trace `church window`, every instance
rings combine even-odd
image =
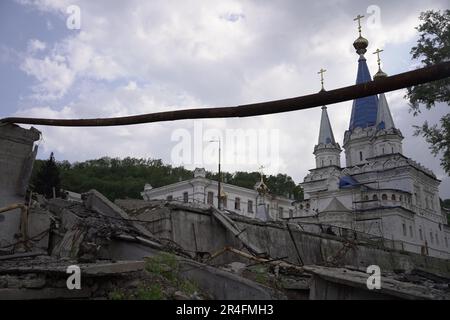
[[[278,211],[279,215],[280,218],[283,217],[283,207],[279,207],[279,213]]]
[[[392,194],[391,199],[392,201],[396,201],[396,197],[395,194]]]
[[[433,234],[434,233],[430,232],[430,238],[432,245],[434,243]]]
[[[364,198],[365,201],[368,201],[369,200],[369,196],[367,195],[365,195]]]
[[[306,209],[309,209],[310,208],[310,204],[308,202],[306,205]]]
[[[385,154],[385,150],[383,146],[382,150],[382,154]]]
[[[403,230],[403,235],[406,236],[407,235],[406,226],[403,222],[402,226]]]
[[[399,201],[402,201],[402,195],[399,196]]]
[[[423,240],[423,237],[422,230],[423,229],[419,228],[419,232],[420,240]]]
[[[300,208],[302,211],[303,209],[303,205],[301,203]]]
[[[375,193],[372,198],[374,200],[378,200],[378,197]]]
[[[387,195],[386,194],[382,194],[382,200],[387,200]]]
[[[324,165],[324,160],[322,158],[321,163],[322,168]]]
[[[235,210],[240,210],[240,198],[236,197],[238,198],[235,198]]]
[[[332,160],[330,158],[329,163],[331,166],[332,164]]]
[[[394,147],[391,147],[391,153],[394,153]]]
[[[183,202],[187,203],[188,201],[188,192],[184,192],[183,195]]]
[[[289,209],[289,217],[292,218],[293,216],[293,210],[291,209]]]
[[[410,237],[413,238],[413,231],[412,226],[409,226]]]
[[[253,213],[253,201],[249,200],[248,203],[248,210],[246,210],[250,213]]]
[[[208,204],[212,205],[213,204],[214,194],[213,192],[208,192],[207,197],[207,204]]]
[[[359,154],[360,158],[360,161],[363,161],[363,154],[360,150]]]

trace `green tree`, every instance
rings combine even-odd
[[[124,159],[103,157],[103,158],[73,163],[66,161],[56,162],[61,178],[61,188],[75,192],[81,193],[96,189],[111,200],[119,198],[132,198],[137,199],[141,198],[141,193],[145,184],[150,183],[154,188],[193,178],[193,172],[182,167],[175,167],[165,164],[159,159],[140,159],[128,157]],[[300,186],[295,184],[291,177],[284,174],[279,174],[275,176],[268,176],[264,178],[272,193],[292,197],[297,200],[302,199],[303,192]],[[222,172],[223,181],[228,183],[247,188],[253,189],[255,185],[260,179],[260,172],[237,172],[233,174],[226,172]],[[32,180],[34,185],[42,185],[42,172],[48,161],[36,160],[34,167]],[[217,180],[217,173],[207,172],[207,178]]]
[[[57,197],[60,195],[61,182],[59,169],[55,160],[53,152],[52,152],[49,159],[40,165],[38,170],[34,176],[33,182],[34,188],[34,192],[41,194],[48,198],[52,198],[54,190]]]
[[[416,45],[411,49],[412,59],[420,59],[421,63],[427,66],[450,60],[450,10],[438,11],[429,10],[421,13],[420,17],[421,23],[416,29],[419,31],[420,35]],[[431,125],[426,121],[420,126],[415,126],[415,136],[422,135],[429,144],[431,152],[436,156],[441,153],[441,165],[448,174],[450,174],[450,113],[448,113],[440,119],[440,123]],[[431,82],[408,88],[406,96],[409,100],[412,112],[416,116],[420,111],[420,106],[425,105],[426,109],[430,109],[438,103],[450,104],[450,78],[440,80]]]

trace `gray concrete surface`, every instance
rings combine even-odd
[[[40,136],[40,132],[34,128],[26,129],[10,124],[0,124],[0,207],[7,206],[16,203],[23,203],[26,190],[28,184],[37,150],[37,146],[34,146],[35,141],[39,140]],[[19,231],[20,217],[20,210],[16,210],[0,214],[0,247],[3,247],[16,241],[15,236]]]

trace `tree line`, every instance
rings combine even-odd
[[[193,178],[193,171],[180,166],[176,167],[169,164],[164,164],[161,159],[148,159],[127,157],[123,159],[117,158],[104,157],[97,159],[71,163],[67,160],[61,161],[56,161],[52,153],[48,160],[35,160],[31,181],[31,190],[49,197],[53,197],[53,187],[58,197],[61,189],[82,193],[94,188],[112,200],[123,198],[131,198],[140,199],[145,184],[150,183],[154,188]],[[267,175],[265,181],[270,190],[274,194],[283,196],[298,200],[303,199],[303,189],[287,174]],[[260,172],[239,172],[234,173],[222,172],[222,181],[231,184],[246,188],[253,189],[255,184],[260,180]],[[206,172],[206,177],[217,181],[218,173]]]

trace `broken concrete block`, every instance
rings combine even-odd
[[[47,251],[49,246],[49,237],[51,222],[50,214],[48,211],[41,209],[30,209],[28,217],[28,238],[33,239],[32,244],[33,249],[38,249],[42,251]]]
[[[0,208],[4,207],[17,203],[23,203],[25,193],[29,180],[35,156],[37,152],[37,147],[33,148],[34,142],[40,138],[40,132],[34,128],[28,130],[12,124],[0,124]],[[20,209],[0,214],[0,246],[2,247],[17,242],[15,235],[19,232],[20,220]]]
[[[108,216],[115,218],[121,218],[128,221],[132,225],[141,233],[146,236],[150,238],[155,238],[145,227],[138,223],[133,222],[130,218],[127,213],[118,206],[112,202],[99,192],[95,190],[91,190],[85,194],[86,199],[85,204],[88,209],[95,211],[103,215]]]
[[[75,230],[70,230],[66,232],[63,238],[54,248],[51,255],[61,258],[70,258],[75,259],[77,258],[81,243],[84,239],[86,231],[81,229],[73,229]]]

